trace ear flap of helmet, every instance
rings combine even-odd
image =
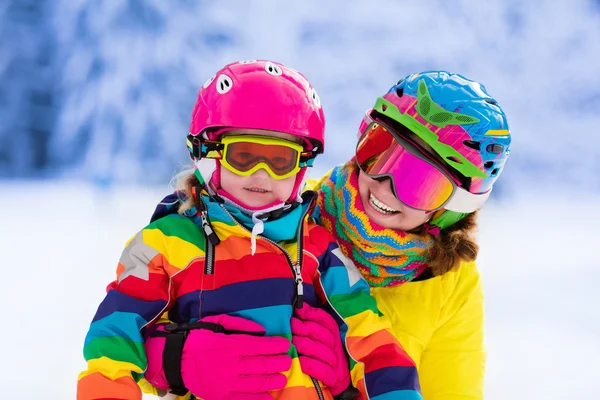
[[[446,210],[442,214],[432,219],[429,223],[429,225],[438,226],[440,229],[444,229],[456,223],[471,213],[464,213]]]

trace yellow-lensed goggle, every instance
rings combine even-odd
[[[195,145],[200,148],[198,155],[202,158],[220,159],[220,164],[232,172],[242,176],[248,176],[260,169],[265,169],[270,176],[278,180],[286,179],[298,173],[302,167],[309,166],[313,163],[307,158],[311,153],[305,151],[302,145],[284,139],[266,136],[244,135],[236,135],[234,136],[226,136],[218,141],[203,140]],[[188,137],[188,146],[192,152],[194,146]]]

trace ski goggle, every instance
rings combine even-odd
[[[272,178],[279,180],[285,179],[298,173],[302,167],[309,165],[300,161],[301,157],[305,156],[303,146],[299,144],[283,139],[263,136],[242,135],[224,137],[219,141],[203,141],[202,157],[218,159],[225,168],[241,176],[248,176],[260,169],[265,169]]]
[[[460,187],[447,171],[430,158],[420,149],[385,124],[378,121],[374,121],[365,126],[361,126],[362,133],[356,149],[356,160],[360,170],[375,180],[390,179],[393,192],[397,199],[410,208],[429,212],[443,208],[459,212],[471,212],[481,207],[490,194],[476,195],[471,193]]]

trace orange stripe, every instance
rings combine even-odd
[[[351,355],[355,360],[360,361],[377,348],[385,344],[392,343],[397,343],[397,341],[393,335],[387,330],[381,330],[366,337],[357,337],[347,336],[346,341]]]
[[[239,260],[244,257],[250,255],[251,247],[251,241],[249,237],[243,237],[232,235],[223,239],[218,251],[215,252],[215,261],[230,260]],[[263,239],[257,238],[257,246],[255,254],[256,255],[267,253],[281,253],[281,251],[278,247]]]
[[[85,400],[105,398],[136,400],[142,400],[142,395],[141,390],[131,377],[124,377],[113,381],[105,377],[99,373],[94,373],[84,377],[79,380],[77,390],[77,400]]]
[[[361,395],[366,393],[365,381],[362,377],[355,385],[356,389],[361,393]],[[365,397],[360,396],[357,398],[362,399]]]
[[[300,399],[313,400],[318,400],[319,398],[315,388],[313,387],[305,387],[297,386],[283,389],[279,391],[269,392],[275,400],[296,400]],[[324,399],[329,400],[333,400],[333,396],[331,394],[329,389],[322,387],[322,391]]]

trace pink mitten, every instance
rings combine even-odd
[[[145,341],[145,348],[148,365],[144,376],[146,380],[158,389],[167,390],[169,389],[169,385],[165,376],[163,369],[163,352],[166,340],[166,337],[156,336],[149,335],[149,336]],[[164,332],[164,327],[168,324],[157,324],[157,327],[151,328],[155,331],[159,331]]]
[[[343,392],[350,384],[349,360],[343,347],[339,328],[333,317],[324,310],[312,307],[305,303],[301,309],[295,309],[295,316],[291,320],[292,334],[292,342],[296,347],[299,354],[299,361],[303,372],[317,379],[329,387],[334,396]]]
[[[196,396],[206,400],[234,399],[269,400],[273,398],[266,392],[284,388],[288,380],[282,372],[288,371],[291,366],[292,359],[287,353],[290,346],[289,340],[281,337],[257,336],[265,333],[265,329],[259,324],[243,318],[225,315],[218,315],[201,319],[201,321],[220,325],[226,330],[231,331],[248,332],[249,334],[237,333],[233,334],[217,333],[207,329],[194,329],[190,331],[183,347],[181,366],[181,375],[186,388]],[[145,378],[156,387],[164,389],[168,388],[162,367],[162,350],[156,350],[162,346],[157,340],[162,340],[163,348],[165,339],[151,337],[146,343],[146,350],[148,354],[148,367]],[[157,374],[155,366],[161,368]]]

